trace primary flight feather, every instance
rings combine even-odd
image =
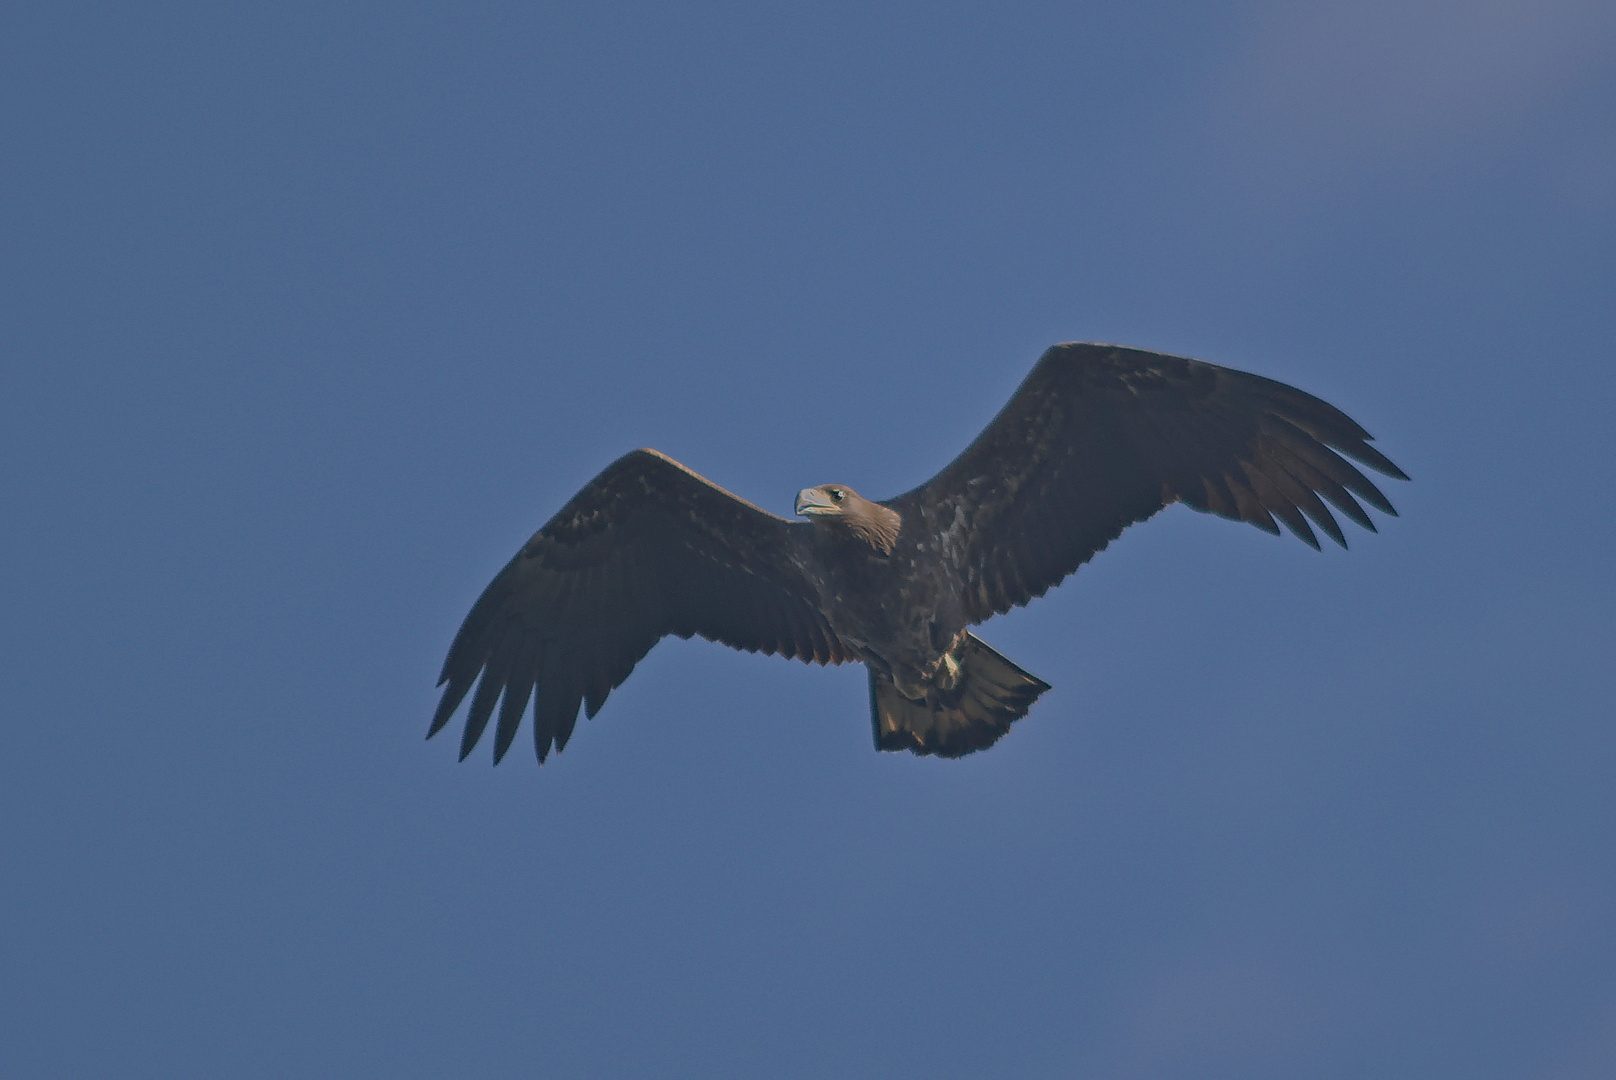
[[[1316,527],[1344,548],[1346,539],[1330,508],[1374,532],[1365,504],[1392,516],[1396,510],[1352,462],[1407,480],[1356,422],[1324,401],[1282,383],[1204,362],[1108,345],[1069,343],[1049,348],[1001,412],[958,458],[920,488],[874,503],[839,483],[801,490],[794,509],[808,521],[793,522],[763,511],[654,450],[638,449],[608,466],[535,534],[488,586],[460,626],[439,678],[444,690],[427,736],[436,735],[470,692],[459,755],[469,754],[494,719],[494,762],[505,756],[529,708],[538,760],[567,745],[581,706],[591,718],[658,640],[671,633],[823,664],[861,661],[868,667],[875,746],[953,758],[992,745],[1049,687],[975,638],[967,628],[1045,593],[1133,524],[1176,502],[1278,533],[1278,522],[1317,549]]]

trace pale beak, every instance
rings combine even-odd
[[[816,488],[808,488],[800,491],[796,497],[794,509],[797,514],[808,516],[834,514],[838,512],[838,508],[823,492]]]

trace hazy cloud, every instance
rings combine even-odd
[[[1202,113],[1207,134],[1238,163],[1235,171],[1306,178],[1400,160],[1418,164],[1528,122],[1601,67],[1616,67],[1616,6],[1605,0],[1366,0],[1360,3],[1269,3],[1254,6],[1247,37],[1212,86]]]

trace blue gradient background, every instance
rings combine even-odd
[[[1437,1077],[1590,1080],[1616,1075],[1616,643],[1611,470],[1616,451],[1616,7],[1603,0],[1208,4],[1112,1],[1082,4],[323,5],[9,4],[0,15],[0,771],[0,1072],[13,1077]],[[835,480],[884,498],[929,477],[988,420],[1047,344],[1102,340],[1193,355],[1287,380],[1346,408],[1415,479],[1387,489],[1404,516],[1325,553],[1178,508],[1135,530],[1042,602],[987,624],[983,637],[1056,687],[993,751],[953,763],[872,752],[862,668],[815,669],[696,642],[666,641],[542,771],[524,748],[496,771],[423,737],[441,655],[478,590],[526,537],[608,460],[649,444],[779,514],[801,486]]]

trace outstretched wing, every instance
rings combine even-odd
[[[454,638],[438,684],[446,685],[427,737],[437,734],[476,682],[461,742],[461,759],[476,745],[500,698],[494,752],[496,763],[506,754],[531,695],[538,760],[568,742],[581,702],[590,718],[660,637],[697,635],[747,651],[761,651],[824,664],[853,659],[852,651],[837,638],[811,599],[815,593],[790,559],[797,525],[763,511],[655,451],[641,449],[622,457],[597,476],[533,537],[485,589]]]
[[[1368,443],[1371,437],[1344,413],[1317,398],[1277,381],[1185,358],[1105,345],[1070,343],[1049,348],[1002,411],[963,453],[931,481],[889,503],[906,517],[918,511],[943,535],[943,553],[964,581],[966,614],[974,623],[1030,601],[1070,574],[1133,523],[1146,519],[1175,501],[1278,534],[1274,516],[1314,549],[1320,546],[1308,518],[1344,548],[1347,541],[1325,502],[1372,532],[1376,528],[1357,499],[1395,516],[1388,500],[1344,455],[1400,480],[1407,476]]]

